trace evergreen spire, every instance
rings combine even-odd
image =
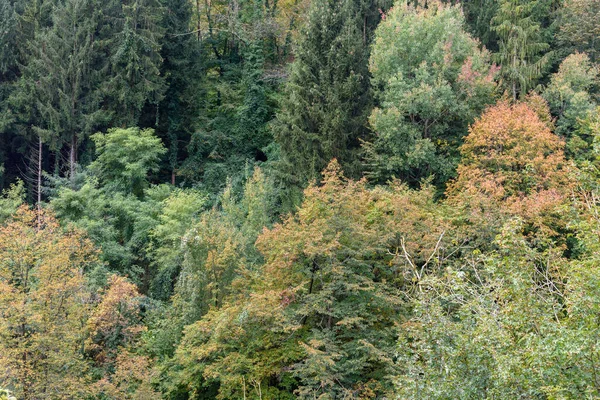
[[[304,185],[308,180],[315,179],[332,158],[337,158],[350,175],[356,175],[359,169],[358,152],[360,141],[367,136],[367,118],[372,107],[372,98],[370,90],[370,77],[368,68],[369,46],[373,31],[379,19],[379,6],[376,0],[365,1],[355,0],[316,0],[311,3],[307,23],[297,48],[282,106],[275,125],[274,136],[281,147],[282,171],[296,184]]]
[[[544,42],[541,31],[541,23],[535,17],[534,13],[537,7],[541,6],[539,0],[499,0],[499,7],[495,16],[492,20],[493,28],[499,38],[499,50],[496,54],[496,60],[502,67],[501,73],[503,78],[505,87],[510,90],[514,101],[521,94],[526,94],[528,90],[532,88],[535,82],[542,74],[543,70],[549,61],[550,53],[544,53],[549,47],[548,43]]]

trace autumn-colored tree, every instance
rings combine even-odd
[[[110,364],[115,361],[119,348],[133,345],[145,328],[141,325],[138,299],[141,297],[135,285],[131,283],[124,277],[113,275],[109,279],[108,286],[102,294],[101,299],[87,323],[90,331],[90,337],[87,342],[86,350],[99,365]]]
[[[89,356],[93,357],[96,365],[104,371],[104,376],[92,386],[94,393],[108,399],[125,399],[138,400],[154,398],[158,396],[152,388],[152,380],[155,375],[151,359],[143,355],[137,354],[132,350],[140,345],[139,340],[141,335],[146,329],[141,320],[141,314],[139,301],[141,297],[135,285],[130,282],[124,277],[112,275],[109,279],[108,285],[87,323],[90,335],[86,343],[86,350]]]
[[[258,269],[241,268],[232,287],[233,293],[218,310],[215,306],[199,321],[187,327],[175,357],[177,367],[174,380],[199,399],[202,389],[218,387],[218,398],[281,398],[292,391],[297,398],[372,398],[385,395],[392,387],[389,377],[395,369],[392,355],[396,337],[395,325],[406,311],[401,292],[413,290],[427,271],[436,270],[455,246],[444,236],[452,229],[442,216],[445,206],[437,207],[433,201],[433,189],[429,187],[417,193],[398,183],[389,188],[369,189],[365,181],[351,181],[343,177],[339,165],[334,162],[323,173],[323,186],[312,185],[305,192],[305,200],[299,211],[260,236],[256,244],[265,258],[265,265]]]
[[[22,205],[13,217],[0,228],[0,386],[11,388],[18,398],[26,400],[41,399],[75,398],[83,396],[89,389],[83,384],[86,367],[82,350],[85,337],[85,322],[89,309],[83,271],[97,260],[97,254],[90,241],[78,230],[62,231],[53,215],[43,210],[35,212]]]
[[[157,374],[152,368],[152,362],[148,357],[141,355],[137,355],[126,350],[122,350],[118,354],[115,361],[114,372],[110,377],[104,377],[93,386],[95,390],[102,395],[102,399],[119,400],[139,400],[156,399],[160,398],[160,394],[156,392],[152,386],[152,380]]]
[[[458,177],[449,187],[448,192],[450,203],[458,207],[466,207],[468,217],[472,223],[482,228],[486,227],[492,229],[502,224],[506,217],[519,216],[536,228],[550,232],[558,227],[554,225],[559,216],[557,207],[564,204],[567,199],[570,185],[569,174],[569,165],[563,154],[564,143],[551,130],[551,120],[547,106],[538,95],[528,100],[530,104],[524,102],[513,104],[503,101],[490,108],[472,125],[461,149],[462,161],[458,168]]]

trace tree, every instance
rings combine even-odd
[[[499,50],[495,55],[496,61],[501,65],[501,74],[503,81],[503,85],[511,94],[514,102],[520,96],[526,95],[536,82],[548,64],[551,54],[547,52],[549,45],[543,38],[540,19],[536,17],[544,3],[537,0],[500,0],[497,12],[492,20],[493,28],[498,36]]]
[[[151,266],[150,234],[159,222],[158,220],[164,200],[169,197],[173,187],[166,185],[150,186],[148,173],[158,170],[161,157],[166,151],[159,138],[155,137],[151,129],[129,128],[131,129],[112,129],[106,134],[97,133],[91,138],[96,142],[97,158],[77,178],[78,185],[74,187],[60,185],[50,203],[63,222],[74,224],[88,233],[96,245],[102,249],[102,257],[111,271],[127,275],[136,282],[144,293],[148,291],[154,272]],[[106,270],[97,270],[102,275],[106,275]]]
[[[600,18],[600,3],[596,0],[567,0],[559,11],[560,19],[560,27],[557,35],[559,42],[567,48],[570,52],[575,51],[584,52],[588,54],[592,62],[597,62],[600,49],[600,28],[597,23]]]
[[[105,89],[109,104],[113,114],[113,125],[125,128],[138,125],[143,107],[147,103],[156,107],[163,98],[165,87],[164,77],[160,73],[162,58],[160,54],[160,42],[164,32],[160,25],[161,15],[163,11],[158,0],[133,0],[121,1],[111,0],[104,4],[105,18],[110,22],[101,33],[103,50],[110,61],[109,66],[109,78],[106,82]]]
[[[367,118],[372,106],[368,67],[369,47],[374,29],[379,20],[378,8],[386,9],[385,2],[352,0],[337,1],[329,0],[318,0],[311,3],[306,24],[300,37],[279,113],[273,129],[275,139],[281,148],[281,169],[293,185],[302,186],[312,179],[318,178],[322,170],[334,156],[351,175],[356,176],[360,168],[358,154],[361,139],[365,139],[368,132],[366,126]]]
[[[14,88],[13,84],[18,75],[18,53],[17,49],[18,27],[17,23],[18,19],[14,7],[13,1],[7,0],[0,0],[0,116],[0,146],[3,150],[0,153],[0,187],[4,187],[4,173],[5,169],[4,164],[5,159],[8,155],[8,145],[10,138],[4,132],[6,128],[12,121],[12,117],[7,104],[7,100]]]
[[[149,244],[149,251],[157,271],[151,286],[152,297],[167,301],[171,297],[174,284],[176,279],[180,273],[185,254],[182,241],[186,233],[197,221],[199,215],[204,209],[208,199],[199,192],[192,190],[175,190],[162,203],[157,225],[153,228],[149,235],[151,240]]]
[[[185,157],[185,149],[190,140],[195,128],[196,121],[200,108],[200,84],[202,79],[201,48],[194,35],[189,33],[191,25],[192,5],[189,0],[162,0],[163,12],[161,26],[165,31],[162,41],[161,56],[163,61],[161,65],[161,74],[164,78],[167,87],[164,98],[159,105],[159,122],[157,128],[158,136],[164,136],[168,144],[169,164],[171,172],[171,183],[175,184],[176,174],[181,162]]]
[[[186,327],[181,343],[176,353],[173,381],[195,393],[218,386],[218,398],[283,396],[292,392],[298,398],[340,398],[345,395],[366,398],[390,395],[391,383],[388,378],[395,368],[392,355],[397,333],[394,326],[406,311],[401,293],[438,263],[453,246],[444,239],[444,230],[451,229],[433,202],[433,187],[421,192],[415,192],[398,183],[390,188],[368,189],[365,181],[350,181],[343,177],[339,164],[333,163],[323,173],[323,186],[311,185],[305,192],[305,200],[298,212],[260,235],[257,244],[266,262],[260,267],[241,267],[231,287],[235,290],[219,307],[213,307],[198,321]]]
[[[557,72],[550,77],[550,82],[541,96],[547,101],[553,116],[557,118],[557,126],[556,133],[569,139],[573,136],[578,125],[578,121],[585,118],[587,114],[595,108],[596,103],[592,92],[598,84],[598,67],[592,64],[587,54],[575,53],[564,59]]]
[[[167,151],[159,139],[154,134],[154,130],[137,128],[121,129],[109,129],[107,134],[97,133],[92,138],[96,146],[97,158],[90,166],[90,170],[97,176],[102,184],[111,189],[139,197],[143,195],[144,189],[148,187],[148,173],[158,171],[160,159]]]
[[[434,175],[436,183],[442,183],[452,176],[457,160],[457,149],[467,127],[493,97],[495,68],[490,65],[488,52],[479,50],[478,44],[464,29],[464,18],[459,7],[433,3],[427,8],[414,7],[407,4],[394,7],[378,27],[370,61],[370,68],[380,105],[372,111],[369,122],[376,134],[373,139],[364,145],[366,164],[369,176],[375,182],[384,183],[394,176],[414,185],[427,176]]]
[[[129,282],[126,278],[115,275],[111,275],[108,280],[106,289],[100,294],[100,299],[87,322],[90,335],[86,344],[86,352],[101,366],[108,369],[116,362],[120,348],[132,346],[144,330],[141,320],[139,300],[141,296],[135,285]]]
[[[18,208],[24,204],[25,200],[25,193],[24,186],[22,181],[17,181],[16,183],[11,185],[9,188],[2,191],[2,195],[0,198],[0,223],[3,223],[7,220],[16,212]]]
[[[12,80],[16,72],[18,53],[16,39],[18,36],[17,15],[15,9],[13,0],[2,0],[0,3],[0,21],[2,21],[0,27],[0,73],[4,81],[5,80]]]
[[[483,253],[477,251],[449,266],[438,276],[430,275],[412,301],[413,315],[401,326],[398,347],[399,374],[396,383],[396,394],[404,399],[487,398],[551,398],[555,396],[579,398],[589,391],[591,380],[579,374],[578,360],[568,354],[579,354],[564,331],[566,290],[564,285],[568,269],[566,260],[561,257],[562,249],[551,245],[544,251],[533,250],[523,232],[524,227],[517,217],[504,226],[494,242],[495,252]]]
[[[456,180],[449,185],[447,192],[452,205],[465,208],[468,220],[476,227],[484,228],[492,238],[508,218],[518,216],[531,226],[531,233],[540,239],[547,235],[554,235],[566,226],[566,217],[560,207],[568,201],[572,181],[569,175],[570,166],[564,156],[564,142],[550,131],[551,120],[547,106],[541,99],[541,109],[533,108],[540,96],[535,96],[528,104],[523,102],[512,105],[504,100],[490,108],[472,125],[461,149],[462,157]]]
[[[78,230],[62,231],[52,214],[42,211],[35,212],[22,205],[11,220],[0,227],[0,366],[0,381],[12,388],[18,398],[29,400],[73,396],[82,396],[89,390],[84,384],[85,364],[81,350],[85,336],[85,321],[87,317],[89,300],[86,293],[83,272],[96,262],[97,254],[90,241]]]
[[[102,98],[99,89],[100,69],[94,62],[97,56],[97,45],[93,38],[99,24],[95,1],[91,0],[69,0],[54,7],[51,14],[52,26],[37,32],[27,46],[29,53],[23,74],[28,83],[26,87],[32,91],[29,95],[39,114],[39,119],[34,122],[35,130],[41,141],[49,144],[53,150],[60,151],[65,144],[69,149],[68,165],[70,178],[74,176],[79,144],[106,118],[99,102]]]
[[[139,346],[140,335],[146,330],[141,321],[140,295],[135,285],[129,282],[123,277],[112,275],[109,279],[108,285],[88,322],[90,334],[86,344],[86,351],[94,360],[97,366],[103,369],[104,377],[95,383],[92,388],[96,394],[109,399],[140,399],[155,398],[159,395],[152,389],[152,380],[153,376],[151,360],[147,357],[131,352],[135,347]]]

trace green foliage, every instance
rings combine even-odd
[[[175,278],[179,275],[184,257],[184,252],[182,248],[182,238],[195,221],[205,205],[207,197],[196,191],[175,190],[161,204],[162,209],[158,217],[158,223],[150,233],[151,243],[149,244],[151,256],[158,272],[152,283],[151,292],[154,298],[168,300],[171,294]]]
[[[598,0],[472,0],[458,6],[434,1],[399,2],[390,10],[391,0],[0,0],[0,190],[0,346],[0,388],[0,398],[173,399],[530,399],[600,398],[597,379],[600,239],[600,109],[598,105]],[[42,198],[34,212],[23,205],[39,192]],[[506,95],[497,105],[496,74]],[[482,44],[495,53],[497,68]]]
[[[52,208],[65,223],[72,223],[88,232],[93,241],[102,249],[102,259],[107,262],[111,270],[129,275],[146,293],[154,273],[150,268],[151,260],[150,234],[159,223],[159,216],[165,199],[169,197],[172,189],[167,185],[149,187],[148,174],[158,168],[160,157],[166,151],[159,139],[154,136],[152,130],[131,129],[112,129],[106,134],[99,133],[92,136],[97,148],[98,157],[84,174],[83,183],[79,188],[66,186],[60,187],[51,201]]]
[[[372,107],[368,66],[369,49],[374,29],[379,19],[375,11],[379,8],[386,9],[386,2],[351,0],[338,1],[328,0],[311,1],[307,22],[295,52],[295,60],[291,68],[280,110],[273,128],[275,139],[281,147],[281,162],[280,169],[291,185],[303,186],[311,180],[318,178],[322,169],[335,157],[352,176],[357,176],[360,169],[358,154],[360,140],[367,138],[367,117]]]
[[[27,43],[26,65],[23,72],[23,83],[22,88],[32,100],[39,118],[34,121],[34,131],[38,135],[55,150],[60,150],[66,145],[69,149],[69,176],[74,175],[80,142],[96,128],[106,118],[100,104],[100,93],[98,88],[99,66],[94,64],[95,58],[95,48],[93,36],[99,22],[95,8],[98,4],[93,0],[69,0],[54,7],[50,16],[52,27],[34,32],[35,36]]]
[[[89,167],[103,185],[116,192],[131,193],[138,197],[142,196],[144,189],[148,187],[148,173],[158,171],[160,159],[167,152],[159,138],[155,137],[153,129],[130,128],[126,129],[113,128],[109,130],[106,134],[98,133],[92,137],[96,146],[97,158]]]
[[[483,256],[477,251],[454,266],[449,267],[438,276],[432,275],[426,279],[421,291],[414,299],[414,314],[402,327],[398,348],[401,373],[397,382],[396,391],[399,397],[408,399],[427,398],[545,398],[560,394],[562,398],[577,398],[587,391],[572,380],[571,370],[577,363],[564,358],[574,350],[561,334],[565,312],[563,304],[565,294],[564,279],[567,270],[565,260],[560,257],[560,249],[550,248],[541,253],[531,249],[522,233],[523,226],[517,220],[507,223],[496,240],[498,251]]]
[[[109,60],[109,78],[105,83],[105,89],[110,107],[113,112],[115,125],[128,126],[134,126],[138,124],[142,109],[147,102],[155,105],[159,103],[163,97],[165,87],[164,78],[160,74],[160,67],[162,60],[160,53],[160,42],[164,32],[160,25],[162,9],[158,0],[110,0],[105,3],[104,8],[106,14],[105,18],[113,23],[106,25],[101,45]]]
[[[428,256],[441,250],[445,222],[433,205],[431,188],[418,194],[399,184],[390,189],[368,190],[365,182],[347,181],[341,174],[339,165],[332,164],[324,173],[324,187],[310,186],[305,192],[305,200],[298,213],[260,235],[257,244],[266,261],[260,268],[239,265],[229,290],[234,290],[222,304],[217,303],[198,321],[188,326],[175,356],[174,383],[185,387],[198,398],[204,387],[219,385],[219,398],[271,396],[286,399],[284,393],[293,393],[298,398],[333,398],[352,395],[358,398],[380,397],[391,389],[390,375],[395,369],[392,354],[397,335],[395,325],[406,311],[400,291],[429,268]],[[410,255],[406,258],[398,251],[401,246]]]
[[[0,223],[4,222],[13,215],[20,206],[24,204],[25,200],[25,190],[24,185],[22,181],[18,181],[14,184],[12,184],[9,188],[2,191],[2,195],[0,198]]]
[[[468,125],[493,98],[495,68],[490,66],[488,53],[480,50],[476,41],[464,31],[464,18],[459,8],[434,3],[428,9],[399,4],[390,11],[377,30],[370,62],[374,85],[381,105],[371,113],[370,123],[376,135],[373,141],[365,144],[365,156],[370,178],[382,184],[394,176],[413,184],[430,175],[435,175],[436,182],[444,182],[452,175],[458,158],[457,149]]]
[[[500,64],[503,87],[510,92],[513,100],[525,95],[534,87],[537,79],[541,77],[550,59],[549,45],[543,35],[541,21],[539,16],[545,14],[541,9],[548,10],[546,2],[535,0],[500,0],[497,12],[492,20],[493,28],[498,36],[499,49],[495,56],[496,61]]]
[[[281,28],[273,20],[278,14],[289,10],[285,3],[254,1],[234,2],[221,0],[213,3],[205,3],[203,11],[201,3],[197,2],[199,36],[205,26],[205,38],[198,38],[202,49],[203,80],[200,89],[202,100],[199,115],[196,119],[196,128],[186,149],[189,156],[181,166],[180,173],[187,182],[193,182],[215,195],[221,192],[226,186],[227,178],[231,179],[236,192],[240,192],[245,178],[255,165],[267,161],[266,148],[273,140],[267,123],[273,118],[276,106],[275,94],[282,78],[278,61],[280,48],[273,48],[274,30]],[[235,12],[228,13],[230,6]]]
[[[560,26],[557,34],[558,42],[570,52],[577,51],[587,53],[593,62],[597,62],[600,49],[600,28],[597,23],[600,16],[600,5],[598,1],[594,0],[566,0],[559,11],[560,21]]]
[[[0,73],[3,78],[9,78],[15,72],[14,69],[16,67],[17,57],[16,39],[18,34],[17,29],[17,16],[14,5],[14,1],[10,0],[1,0],[0,5]]]
[[[0,388],[0,400],[17,400],[17,398],[13,396],[11,391],[7,389],[4,389]]]
[[[168,145],[168,166],[171,171],[173,183],[181,163],[185,158],[185,144],[189,143],[197,123],[196,119],[200,108],[200,96],[202,79],[201,46],[194,36],[189,33],[192,11],[192,3],[188,0],[161,0],[164,9],[161,25],[166,31],[162,40],[161,56],[163,61],[161,65],[161,74],[164,78],[167,88],[163,99],[159,105],[159,119],[157,127],[157,135],[165,138]]]
[[[560,65],[558,72],[552,75],[549,84],[542,94],[548,103],[553,116],[557,117],[556,128],[556,133],[568,138],[567,147],[571,156],[578,160],[585,159],[589,154],[590,136],[586,135],[582,137],[577,134],[584,119],[596,109],[596,97],[592,94],[598,84],[598,68],[591,63],[587,55],[576,53],[566,58]]]

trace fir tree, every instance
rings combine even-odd
[[[168,145],[169,168],[171,173],[171,183],[175,183],[176,172],[185,155],[182,151],[190,139],[194,129],[200,106],[199,86],[202,77],[201,58],[200,48],[195,36],[189,33],[192,12],[191,3],[187,0],[163,0],[162,4],[164,8],[162,26],[165,30],[161,54],[163,61],[161,68],[161,74],[165,79],[167,87],[164,98],[159,107],[159,122],[157,133],[165,138]]]
[[[136,0],[118,1],[114,0],[105,5],[106,18],[108,23],[103,32],[103,38],[104,50],[110,60],[109,70],[110,76],[106,86],[110,107],[114,114],[114,123],[123,126],[137,126],[144,106],[147,102],[156,106],[163,98],[165,87],[164,79],[159,72],[162,61],[160,53],[160,41],[164,33],[160,26],[160,21],[162,10],[158,0]]]
[[[56,151],[60,151],[65,145],[68,149],[69,176],[74,176],[78,153],[78,149],[83,139],[89,135],[104,118],[100,103],[101,99],[98,87],[99,73],[98,66],[94,64],[96,48],[94,36],[98,23],[95,0],[68,0],[55,6],[51,14],[52,26],[37,32],[28,44],[28,54],[23,74],[25,81],[23,86],[35,106],[37,118],[33,123],[34,131]]]
[[[369,48],[373,30],[379,19],[378,7],[382,7],[375,1],[343,0],[317,0],[311,4],[307,22],[295,53],[295,58],[279,114],[274,127],[275,138],[281,147],[282,169],[295,184],[303,185],[309,180],[316,178],[329,161],[335,157],[351,175],[356,175],[359,170],[357,152],[360,146],[360,140],[367,136],[367,119],[372,106],[368,66]]]
[[[496,60],[502,67],[501,72],[505,86],[511,93],[514,101],[519,95],[524,94],[533,87],[536,81],[542,74],[549,61],[551,53],[545,53],[549,48],[549,44],[544,41],[541,23],[536,17],[540,13],[535,9],[542,6],[541,1],[537,0],[500,0],[497,12],[492,20],[493,28],[499,38],[499,50],[496,54]]]

